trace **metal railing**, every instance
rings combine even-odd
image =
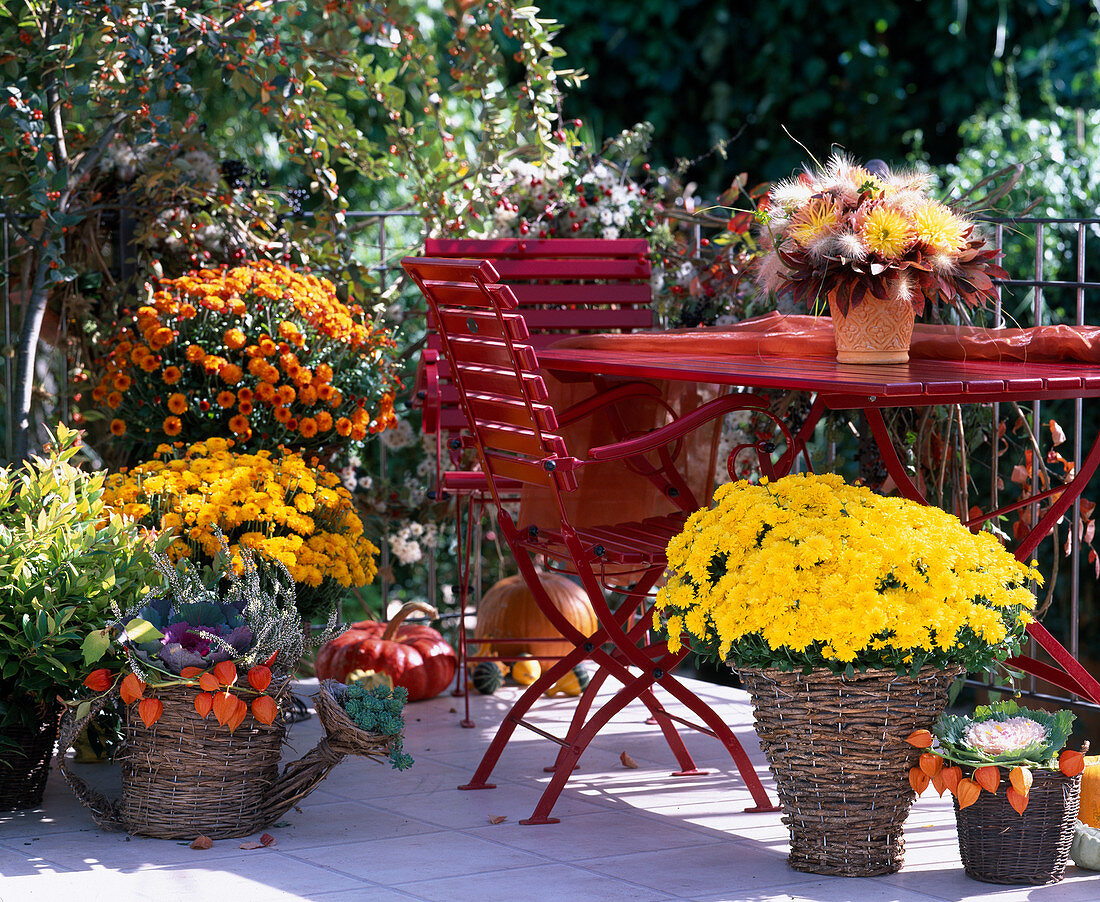
[[[1000,284],[992,315],[997,324],[1008,325],[1025,312],[1033,324],[1048,324],[1056,320],[1084,325],[1088,311],[1098,309],[1097,298],[1100,282],[1087,279],[1089,260],[1100,269],[1100,250],[1089,256],[1089,245],[1100,243],[1100,218],[1080,219],[1028,217],[1015,219],[987,219],[995,246],[1017,253],[1030,243],[1032,256],[1029,266],[1018,258],[1002,261],[1010,271],[1031,270],[1027,278],[1009,278]],[[1066,624],[1061,640],[1074,657],[1079,657],[1082,645],[1080,636],[1083,545],[1077,526],[1081,521],[1081,501],[1075,502],[1072,511],[1073,522],[1069,530],[1068,591],[1057,595],[1049,613]],[[16,256],[10,224],[0,215],[0,243],[5,275],[0,291],[0,323],[4,341],[1,358],[4,411],[10,411],[14,376],[14,343],[17,333],[15,293],[26,286],[14,286],[12,265]],[[347,218],[376,229],[377,240],[362,246],[370,268],[385,289],[397,265],[397,254],[391,257],[392,235],[389,223],[395,218],[417,215],[414,211],[350,211]],[[39,377],[53,380],[57,395],[58,413],[67,410],[66,311],[59,311],[58,334],[61,346],[43,346],[48,357],[38,368]],[[1085,428],[1100,429],[1100,419],[1088,424],[1081,399],[1073,402],[1072,433],[1073,467],[1080,468]],[[989,497],[992,509],[997,507],[1003,477],[996,439],[991,448]],[[1032,676],[1024,690],[1035,697],[1062,702],[1086,703],[1041,692]],[[384,537],[380,544],[383,601],[390,590],[384,579],[389,563],[389,549]],[[1030,406],[1031,423],[1037,438],[1045,404],[1037,401]],[[11,459],[13,439],[9,415],[2,447]],[[378,464],[384,474],[388,465],[385,446],[380,441]],[[994,437],[1002,411],[994,404],[991,411]],[[1037,465],[1032,474],[1032,493],[1040,490]],[[115,259],[122,261],[128,257],[125,249],[119,249]],[[1031,506],[1032,521],[1037,517],[1037,504]],[[696,244],[702,236],[694,230]],[[434,573],[429,584],[435,586]]]

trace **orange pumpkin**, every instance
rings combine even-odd
[[[1085,767],[1082,778],[1078,819],[1087,826],[1094,827],[1100,827],[1100,756],[1088,756],[1084,758]]]
[[[536,657],[565,655],[573,649],[573,643],[563,638],[539,607],[533,594],[520,575],[504,578],[491,587],[480,600],[474,636],[491,647],[494,654],[507,658],[529,655]],[[597,629],[598,623],[590,602],[583,588],[568,578],[552,573],[540,573],[540,579],[555,607],[584,635],[589,635]],[[541,659],[540,664],[545,669],[552,665],[554,660]],[[541,638],[550,639],[557,638],[561,641],[523,641]],[[488,641],[506,639],[517,641]]]
[[[410,602],[402,607],[388,624],[372,621],[355,622],[346,632],[324,644],[318,652],[315,667],[318,679],[330,678],[345,682],[353,672],[369,670],[389,674],[394,684],[406,688],[409,702],[436,696],[447,687],[457,671],[457,654],[437,631],[424,624],[404,624],[404,619],[415,610],[426,613],[434,619],[438,615],[434,608],[419,602]]]

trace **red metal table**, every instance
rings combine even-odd
[[[897,365],[861,366],[838,364],[834,359],[751,356],[694,356],[618,350],[611,347],[594,350],[552,346],[539,352],[539,365],[563,379],[599,376],[687,381],[755,389],[779,389],[809,392],[816,396],[808,419],[775,467],[785,473],[824,410],[856,409],[864,411],[886,467],[902,494],[913,500],[928,503],[906,472],[881,415],[882,408],[1060,399],[1100,399],[1100,366],[1071,363],[1027,363],[992,360],[953,361],[924,359]],[[973,525],[1046,496],[1053,498],[1049,510],[1022,539],[1015,551],[1018,560],[1028,560],[1038,545],[1082,493],[1100,463],[1100,437],[1098,433],[1073,478],[1056,489],[1008,507],[987,512],[967,524]],[[1028,628],[1034,640],[1053,658],[1057,666],[1029,657],[1013,658],[1014,666],[1100,705],[1100,685],[1038,621]]]

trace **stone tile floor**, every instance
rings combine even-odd
[[[715,770],[706,777],[670,777],[672,759],[656,728],[645,725],[643,709],[633,705],[610,723],[584,757],[554,810],[561,824],[526,827],[516,823],[531,812],[548,777],[541,768],[553,760],[554,746],[537,735],[520,729],[493,774],[497,789],[462,793],[455,787],[468,780],[515,690],[507,688],[496,696],[472,698],[476,729],[460,727],[461,701],[445,696],[409,707],[406,746],[417,762],[405,773],[363,759],[347,759],[272,832],[277,844],[258,850],[240,850],[241,840],[217,840],[209,851],[194,851],[186,844],[99,831],[56,771],[51,777],[41,810],[0,814],[0,902],[122,902],[156,900],[375,902],[422,900],[557,902],[670,902],[675,899],[702,902],[963,902],[1095,902],[1100,899],[1100,874],[1069,868],[1065,882],[1048,887],[1001,887],[971,881],[961,871],[951,805],[930,793],[916,802],[908,823],[905,866],[898,874],[874,878],[830,878],[795,872],[786,865],[787,833],[777,814],[745,814],[750,798],[718,742],[698,733],[685,738],[699,766]],[[749,706],[742,692],[704,683],[691,684],[723,714],[745,744],[770,789],[770,777],[755,742]],[[570,716],[572,699],[545,699],[531,718],[552,731]],[[292,727],[287,761],[313,747],[321,730],[315,718]],[[77,765],[103,777],[117,773],[106,765]],[[639,766],[628,770],[619,758],[625,751]],[[299,687],[303,698],[314,690],[308,681]]]

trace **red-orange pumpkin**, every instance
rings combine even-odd
[[[545,669],[553,665],[553,660],[546,660],[545,656],[563,655],[573,650],[573,644],[563,638],[540,608],[522,577],[517,575],[500,580],[485,593],[478,606],[475,637],[491,646],[492,652],[503,657],[517,657],[528,654],[541,659],[541,666]],[[584,635],[589,635],[597,629],[598,623],[587,594],[581,586],[566,577],[543,571],[539,576],[554,606]],[[561,638],[558,642],[521,641],[532,638]],[[504,642],[490,641],[503,638],[521,640]]]
[[[415,611],[425,613],[434,619],[439,615],[431,606],[418,602],[410,602],[402,607],[388,624],[374,621],[354,622],[348,630],[323,645],[317,655],[315,669],[318,678],[345,681],[348,675],[357,670],[372,670],[389,674],[395,685],[406,688],[410,702],[435,696],[447,688],[457,671],[457,654],[437,631],[424,624],[404,624],[405,618]]]

